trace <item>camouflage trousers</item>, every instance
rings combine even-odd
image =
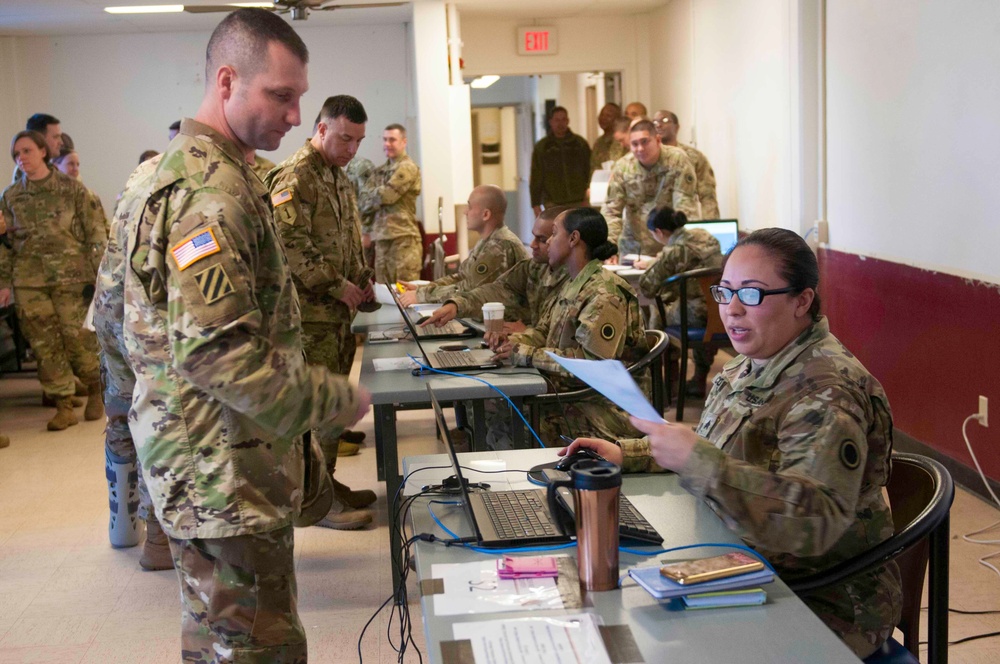
[[[306,360],[309,364],[323,366],[334,373],[346,376],[350,373],[356,352],[356,336],[350,331],[350,322],[302,322],[302,338]],[[326,460],[328,470],[332,474],[335,469],[341,428],[322,431],[317,430],[312,433],[319,443]]]
[[[390,283],[398,281],[412,281],[420,278],[423,254],[419,236],[404,236],[388,240],[377,240],[375,262],[376,282],[381,283]]]
[[[101,370],[104,387],[104,402],[107,421],[105,431],[105,442],[106,450],[111,453],[113,458],[122,462],[136,463],[138,470],[137,485],[139,504],[137,515],[144,521],[153,515],[151,498],[148,491],[128,424],[128,415],[131,404],[134,379],[123,385],[123,376],[131,375],[131,369],[114,374],[115,378],[109,381],[108,355],[101,353]]]
[[[572,439],[578,437],[591,437],[612,440],[639,437],[643,435],[632,427],[625,412],[600,395],[583,398],[545,407],[540,414],[538,435],[546,447],[565,447],[568,443],[559,437],[565,435]],[[488,447],[495,450],[512,449],[511,420],[510,406],[505,400],[493,399],[486,402],[485,407],[488,430],[486,438]],[[533,448],[537,442],[529,432],[528,438]]]
[[[15,288],[15,297],[18,308],[18,314],[24,334],[30,342],[38,362],[38,376],[45,393],[53,397],[64,397],[73,396],[75,392],[74,374],[88,385],[100,380],[97,339],[94,333],[83,328],[89,302],[83,296],[84,283],[79,285],[38,288]]]
[[[181,585],[182,613],[182,662],[198,664],[304,664],[307,660],[306,634],[297,614],[297,589],[294,571],[294,538],[292,525],[270,532],[217,539],[169,539],[170,547]]]

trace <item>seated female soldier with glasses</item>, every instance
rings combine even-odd
[[[892,440],[892,421],[887,398],[880,384],[830,332],[827,319],[819,314],[818,268],[815,256],[798,234],[782,229],[763,229],[741,239],[726,260],[721,281],[712,291],[734,348],[740,353],[715,379],[697,430],[681,425],[631,419],[646,438],[613,442],[578,438],[564,453],[587,446],[631,472],[676,470],[685,489],[706,500],[732,530],[767,558],[786,581],[821,571],[870,548],[893,535],[893,521],[881,489],[889,478]],[[845,583],[802,598],[807,604],[861,658],[873,653],[890,634],[900,617],[901,595],[898,567],[891,563],[873,572],[859,574]]]

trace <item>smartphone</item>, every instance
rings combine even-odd
[[[682,585],[690,585],[712,580],[724,578],[763,569],[763,563],[749,555],[741,552],[734,552],[728,554],[702,559],[688,561],[661,566],[660,571],[661,575],[671,579]]]

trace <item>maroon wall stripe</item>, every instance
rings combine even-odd
[[[985,429],[973,420],[968,426],[969,439],[987,477],[1000,480],[1000,285],[983,283],[887,261],[822,248],[818,254],[821,274],[820,289],[824,313],[829,317],[833,333],[856,355],[885,388],[890,400],[896,427],[920,441],[970,467],[974,466],[962,439],[961,426],[965,417],[978,411],[978,395],[988,396],[990,404],[990,428]]]

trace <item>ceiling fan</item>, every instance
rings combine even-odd
[[[279,13],[290,13],[292,20],[306,20],[310,11],[331,11],[339,9],[361,9],[402,6],[408,2],[388,2],[365,4],[343,4],[328,0],[273,0],[274,7],[270,10]],[[231,5],[184,5],[184,12],[193,13],[231,12],[238,8]]]

